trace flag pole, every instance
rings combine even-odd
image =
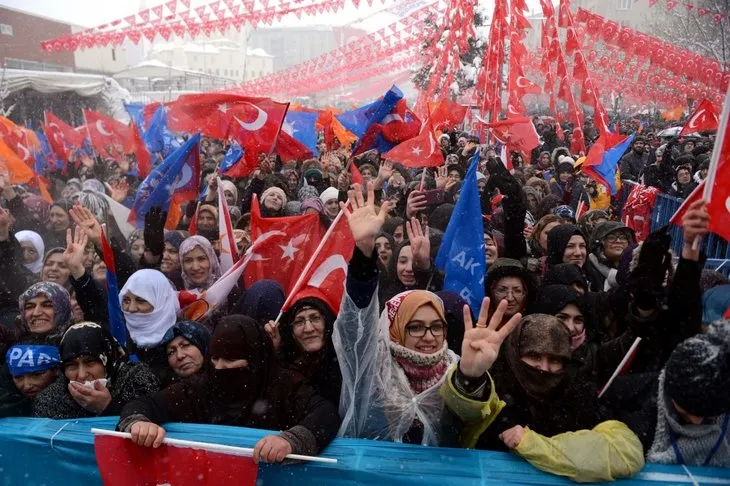
[[[163,444],[176,447],[184,447],[245,457],[252,457],[254,449],[231,446],[222,444],[176,439],[165,437],[162,442]],[[289,459],[313,462],[332,464],[338,463],[338,459],[322,457],[294,454],[290,454],[284,457]],[[131,439],[132,437],[130,433],[114,431],[96,428],[91,428],[91,433],[95,435],[118,437],[118,438]]]
[[[622,360],[614,371],[607,383],[603,386],[599,392],[598,397],[600,399],[611,385],[617,377],[630,358],[634,355],[635,351],[642,339],[639,337],[637,337]]]
[[[315,261],[321,252],[325,244],[333,232],[344,213],[341,208],[335,219],[331,222],[330,226],[304,268],[284,303],[281,309],[285,308],[290,301],[298,291],[303,283]],[[277,326],[283,314],[283,310],[281,310],[274,322]]]
[[[715,145],[712,154],[703,194],[703,199],[706,204],[710,202],[716,174],[727,129],[728,124],[730,121],[730,86],[729,86],[725,97],[715,141]],[[700,237],[696,237],[692,244],[692,250],[698,250],[700,243]]]

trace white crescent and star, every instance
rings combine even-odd
[[[112,136],[112,134],[105,129],[102,120],[97,120],[95,123],[96,128],[102,136]]]
[[[308,285],[314,287],[319,288],[327,277],[333,272],[340,269],[347,273],[347,263],[341,254],[336,254],[328,257],[313,273],[308,282]]]
[[[293,245],[294,242],[291,238],[287,244],[288,245],[279,245],[283,252],[282,259],[287,258],[291,260],[295,260],[295,255],[300,249]]]
[[[235,117],[235,118],[242,128],[248,131],[257,131],[261,129],[267,121],[268,117],[268,113],[257,106],[249,103],[252,106],[257,110],[257,115],[256,119],[252,122],[242,122],[239,118]]]
[[[24,153],[25,154],[21,157],[23,161],[26,161],[30,159],[31,158],[31,154],[29,150],[23,145],[19,143],[18,142],[17,146],[20,150],[21,148]]]

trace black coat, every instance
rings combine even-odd
[[[630,180],[638,183],[640,177],[644,170],[647,164],[648,156],[646,152],[640,155],[635,152],[636,151],[631,150],[621,158],[620,164],[621,180]]]

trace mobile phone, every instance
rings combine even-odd
[[[445,202],[445,191],[438,189],[430,190],[423,193],[426,199],[427,205],[432,206],[441,204]]]

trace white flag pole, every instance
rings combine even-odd
[[[306,265],[284,303],[282,309],[286,307],[299,289],[303,283],[315,261],[343,215],[342,208],[340,210],[335,218],[331,223],[330,226],[312,255]],[[283,311],[281,311],[274,322],[278,325],[280,320],[283,315]]]
[[[703,199],[707,204],[710,201],[721,154],[728,124],[730,120],[730,85],[725,97],[715,141],[714,147],[710,161],[708,174],[705,180]],[[698,250],[700,243],[700,238],[696,237],[692,244],[693,250]]]
[[[184,447],[245,457],[252,457],[254,449],[231,446],[220,444],[185,440],[168,438],[166,437],[162,443],[170,446],[179,447]],[[313,456],[309,456],[296,454],[290,454],[284,457],[289,459],[332,464],[338,463],[338,459]],[[92,428],[91,430],[92,434],[110,436],[128,439],[131,439],[131,434],[129,433],[108,430],[104,429]]]
[[[632,345],[620,363],[614,371],[612,375],[608,381],[603,387],[598,394],[598,398],[601,398],[619,374],[627,362],[634,353],[636,349],[641,341],[641,337],[637,337]]]

